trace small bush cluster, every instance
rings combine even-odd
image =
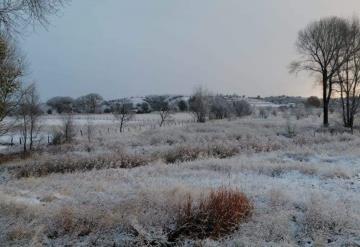
[[[180,146],[176,148],[170,150],[163,155],[163,157],[166,163],[173,163],[191,161],[201,158],[206,157],[213,157],[222,159],[230,157],[235,155],[239,153],[239,147],[232,145],[218,144],[214,144],[206,147],[198,147]]]
[[[45,176],[52,173],[69,173],[77,171],[84,171],[96,169],[98,170],[102,169],[119,168],[132,168],[147,165],[151,160],[151,158],[140,155],[135,155],[123,153],[111,155],[103,155],[92,157],[63,157],[62,159],[56,158],[43,159],[30,161],[24,164],[19,165],[11,168],[11,170],[17,178],[28,177],[32,176],[37,177]]]
[[[175,230],[170,233],[168,239],[172,242],[181,237],[189,237],[195,239],[200,239],[211,238],[216,239],[233,232],[238,228],[239,224],[251,216],[254,207],[245,194],[237,190],[225,188],[221,188],[213,191],[207,196],[202,198],[196,202],[189,196],[187,200],[183,204],[179,205],[179,210],[176,222]]]

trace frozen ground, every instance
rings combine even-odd
[[[62,246],[141,246],[145,245],[164,246],[354,246],[360,246],[360,135],[357,130],[352,134],[341,131],[324,131],[319,128],[321,119],[315,116],[297,120],[284,118],[279,115],[264,119],[252,117],[233,121],[223,120],[200,124],[192,123],[111,135],[98,134],[90,143],[83,137],[78,137],[76,143],[60,147],[51,147],[25,160],[15,160],[0,165],[0,242],[5,245]],[[255,208],[251,218],[239,226],[238,230],[220,239],[180,239],[175,243],[167,243],[167,234],[173,225],[178,204],[191,194],[194,199],[217,187],[229,187],[241,189],[252,201]],[[126,167],[118,160],[125,158],[130,165]],[[289,135],[289,124],[296,132]],[[198,151],[200,155],[188,155]],[[91,165],[96,163],[94,170]]]

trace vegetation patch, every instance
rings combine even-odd
[[[217,239],[231,233],[237,229],[239,225],[252,215],[253,210],[253,206],[249,199],[241,191],[225,188],[221,188],[213,191],[206,197],[204,197],[197,201],[195,201],[189,196],[183,204],[179,205],[179,209],[177,217],[175,230],[169,234],[168,239],[172,242],[181,237],[200,239],[210,238]]]
[[[215,145],[211,145],[204,147],[198,147],[180,146],[170,150],[163,155],[163,157],[166,163],[179,163],[188,161],[192,161],[200,158],[207,157],[213,157],[222,159],[226,158],[231,157],[239,153],[239,149],[237,146],[233,145],[217,144],[213,144]]]
[[[69,173],[79,171],[86,171],[95,169],[100,170],[100,169],[121,168],[132,168],[146,165],[153,160],[150,158],[145,156],[139,155],[135,155],[123,153],[115,154],[104,155],[93,157],[72,157],[71,155],[67,157],[58,158],[54,157],[47,159],[35,160],[10,168],[11,172],[18,178],[35,176],[36,177],[47,176],[48,174],[57,173]]]

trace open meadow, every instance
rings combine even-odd
[[[355,129],[353,134],[340,128],[321,129],[321,118],[315,114],[298,119],[285,113],[278,113],[265,118],[254,115],[238,119],[210,121],[206,123],[193,123],[190,115],[174,115],[175,120],[160,128],[154,127],[151,114],[130,131],[116,133],[117,125],[105,116],[92,118],[92,136],[79,132],[88,122],[75,124],[77,133],[73,143],[60,145],[45,145],[30,156],[22,158],[18,156],[2,161],[0,168],[0,244],[6,246],[43,246],[207,246],[360,246],[360,132]],[[56,122],[53,118],[44,128],[50,130]]]

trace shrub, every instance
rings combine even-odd
[[[62,132],[58,131],[55,131],[53,134],[51,144],[54,145],[61,145],[63,142],[64,137],[63,136]]]
[[[320,108],[319,107],[321,106],[321,102],[319,98],[315,96],[313,96],[309,97],[306,101],[306,105],[310,107]]]
[[[179,205],[179,211],[177,217],[175,230],[171,232],[168,236],[169,241],[174,241],[180,237],[188,237],[196,239],[200,239],[211,238],[216,239],[232,232],[237,229],[238,225],[252,215],[253,205],[246,196],[241,191],[225,188],[221,188],[213,191],[206,197],[201,198],[198,202],[194,202],[190,196],[187,199],[183,204]]]
[[[178,103],[178,105],[179,111],[183,112],[188,110],[189,107],[187,102],[183,100],[180,100]]]
[[[96,169],[98,170],[102,169],[119,168],[132,168],[148,164],[151,160],[150,158],[139,155],[134,155],[123,153],[111,155],[102,155],[91,157],[75,157],[71,155],[69,156],[58,158],[60,157],[55,158],[55,157],[44,159],[29,161],[24,164],[20,164],[11,168],[11,171],[17,178],[34,176],[37,177],[46,176],[52,173],[69,173],[79,171],[84,171]]]
[[[215,145],[210,146],[208,152],[210,156],[218,158],[223,159],[234,156],[235,155],[239,153],[239,148],[235,146],[229,145],[213,144]]]
[[[209,110],[209,97],[209,93],[204,89],[200,87],[195,90],[194,94],[190,97],[189,102],[189,110],[194,114],[196,121],[200,123],[204,123],[206,122]]]
[[[181,146],[170,150],[164,154],[164,160],[168,163],[184,162],[189,161],[195,160],[201,157],[201,156],[205,156],[205,152],[203,149],[196,147],[191,147]]]

